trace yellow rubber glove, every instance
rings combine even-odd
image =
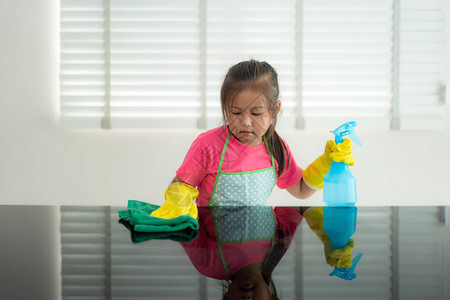
[[[175,182],[170,185],[165,192],[164,196],[166,201],[161,207],[151,213],[150,215],[156,217],[166,219],[172,219],[184,215],[188,214],[192,217],[196,219],[198,218],[198,212],[197,207],[194,202],[194,200],[198,195],[198,190],[191,186],[187,184],[179,182]]]
[[[351,238],[345,247],[341,249],[333,249],[332,244],[328,236],[324,230],[323,225],[323,207],[318,207],[316,208],[309,208],[303,215],[307,222],[309,226],[321,240],[324,246],[324,253],[326,260],[327,264],[333,266],[349,268],[352,264],[352,252],[351,252],[355,245],[354,241]]]
[[[355,242],[351,239],[350,238],[347,244],[344,248],[339,249],[335,249],[330,252],[329,253],[329,264],[332,266],[342,267],[349,268],[352,266],[352,250],[355,246]],[[330,244],[331,246],[331,241]],[[331,248],[332,250],[332,245]]]
[[[303,179],[308,186],[313,189],[318,190],[323,189],[323,179],[328,172],[331,166],[332,161],[339,162],[343,162],[350,166],[354,166],[355,160],[352,154],[352,141],[349,139],[345,139],[342,143],[337,144],[331,140],[327,141],[325,148],[324,154],[320,156],[303,171]]]

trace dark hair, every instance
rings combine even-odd
[[[226,120],[226,110],[229,100],[233,101],[240,92],[247,88],[259,89],[268,101],[268,105],[272,115],[272,121],[265,135],[267,139],[269,150],[279,164],[278,177],[283,173],[286,165],[289,161],[286,145],[278,134],[275,129],[277,118],[276,110],[279,93],[278,76],[274,68],[267,62],[252,59],[247,61],[243,61],[231,67],[226,75],[221,88],[221,103],[223,119]]]
[[[289,243],[289,237],[286,236],[285,233],[281,227],[277,226],[276,230],[278,237],[276,242],[266,258],[263,264],[263,268],[262,273],[264,280],[268,286],[273,297],[273,299],[278,299],[278,295],[276,287],[272,277],[272,274],[275,268],[281,260],[286,253],[288,249]],[[222,281],[222,289],[223,299],[225,299],[225,296],[228,291],[231,284],[231,280],[226,281]]]
[[[276,289],[275,284],[271,276],[264,273],[263,272],[263,276],[264,280],[268,286],[271,293],[273,299],[278,299],[278,294]],[[231,280],[227,281],[223,281],[221,282],[222,292],[222,299],[225,299],[225,297],[228,291],[231,284]]]

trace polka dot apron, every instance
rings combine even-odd
[[[231,132],[229,132],[223,148],[219,164],[213,192],[208,202],[208,206],[262,206],[266,205],[267,200],[272,192],[276,181],[276,175],[274,159],[269,150],[266,138],[264,135],[264,141],[271,159],[272,166],[268,168],[244,172],[224,172],[221,170],[225,155],[231,135]]]
[[[241,243],[247,241],[251,241],[271,239],[273,248],[275,233],[276,223],[272,208],[265,206],[268,199],[275,185],[276,175],[274,159],[269,150],[266,138],[264,135],[264,141],[271,159],[272,167],[245,172],[224,172],[221,170],[228,145],[231,136],[231,132],[229,132],[222,151],[213,192],[208,203],[210,207],[213,217],[217,240],[221,254],[223,266],[230,277],[225,259],[221,250],[221,245],[227,243]]]

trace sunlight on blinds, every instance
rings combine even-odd
[[[100,127],[100,121],[104,114],[103,108],[104,104],[105,86],[104,53],[105,49],[104,38],[104,13],[103,0],[80,0],[76,1],[70,0],[61,0],[61,22],[60,35],[61,39],[60,70],[60,93],[62,125],[72,127]]]
[[[278,72],[282,105],[282,114],[279,120],[279,126],[294,128],[296,88],[296,48],[295,40],[296,28],[296,1],[292,0],[274,1],[241,1],[235,0],[231,1],[213,0],[207,2],[207,105],[208,127],[216,127],[220,122],[221,115],[220,108],[220,91],[221,85],[228,68],[240,61],[252,58],[269,62]]]
[[[389,129],[392,94],[391,76],[392,62],[392,0],[378,0],[362,1],[356,0],[341,2],[339,6],[332,0],[305,0],[304,5],[303,62],[304,66],[303,83],[303,96],[304,116],[306,120],[306,127],[312,127],[333,128],[334,125],[349,119],[360,121],[358,124],[365,128],[369,122],[371,127]]]
[[[443,127],[443,106],[442,95],[444,64],[444,26],[443,1],[439,0],[418,1],[414,0],[405,0],[401,2],[400,31],[400,86],[399,84],[401,128],[408,129],[431,129]]]
[[[66,127],[100,128],[102,119],[110,120],[112,128],[212,128],[221,124],[220,99],[220,87],[228,68],[239,61],[253,58],[269,62],[278,71],[282,105],[278,126],[285,129],[322,128],[329,129],[348,121],[357,121],[361,129],[441,129],[444,125],[444,108],[442,91],[444,76],[444,9],[442,1],[394,0],[284,0],[280,1],[196,0],[192,1],[172,0],[61,0],[61,29],[60,82],[61,126]]]
[[[111,0],[111,110],[112,127],[120,127],[195,128],[200,114],[200,73],[199,65],[200,61],[199,44],[199,1],[167,1]]]

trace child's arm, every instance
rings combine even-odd
[[[180,182],[183,183],[188,184],[176,175],[173,180],[172,183]]]
[[[290,194],[299,199],[306,199],[313,195],[316,191],[308,186],[304,181],[302,177],[297,183],[290,187],[286,189]]]

